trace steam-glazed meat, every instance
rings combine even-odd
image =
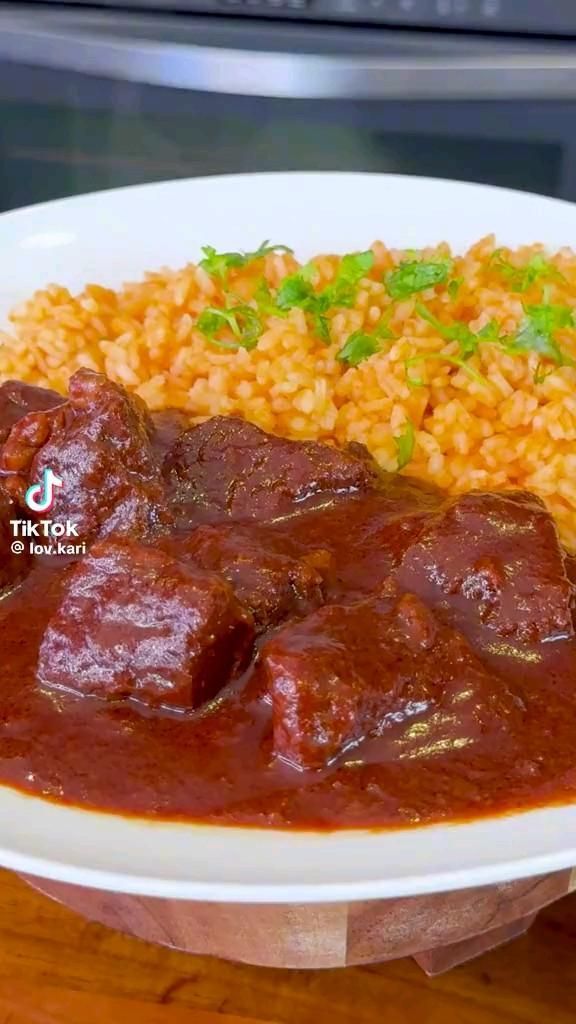
[[[431,518],[418,539],[405,553],[397,578],[401,587],[419,594],[423,599],[443,603],[468,617],[476,618],[502,636],[525,641],[544,641],[573,636],[572,608],[574,589],[568,578],[565,561],[554,522],[541,501],[532,495],[520,491],[498,494],[471,493],[448,501],[443,511]]]
[[[330,553],[321,549],[299,558],[277,549],[282,546],[269,533],[265,534],[257,527],[221,525],[200,527],[194,531],[186,545],[186,550],[201,568],[218,571],[231,583],[238,598],[252,613],[259,631],[263,631],[291,616],[301,616],[323,603],[323,571],[331,565]]]
[[[6,492],[22,504],[29,485],[40,481],[48,468],[62,480],[62,487],[56,491],[51,517],[55,522],[74,522],[79,537],[85,539],[112,532],[144,534],[164,517],[163,487],[150,442],[152,426],[143,402],[103,376],[88,370],[80,370],[71,378],[68,401],[51,410],[28,413],[14,425],[0,452],[0,470]]]
[[[16,539],[16,535],[11,526],[9,521],[18,519],[22,516],[16,506],[0,491],[0,597],[26,575],[29,569],[31,561],[29,550],[25,543],[21,541],[23,550],[19,552],[14,551],[12,547]]]
[[[64,398],[56,392],[33,386],[22,382],[10,380],[0,386],[0,445],[5,441],[13,425],[24,416],[31,412],[49,409],[64,402]]]
[[[414,595],[404,595],[390,611],[390,605],[375,598],[354,604],[326,606],[299,623],[284,628],[261,651],[272,697],[274,752],[302,769],[323,768],[354,744],[393,725],[414,718],[425,721],[441,707],[444,712],[444,751],[450,739],[446,734],[446,710],[451,709],[459,735],[463,733],[470,743],[487,734],[505,730],[507,717],[517,710],[509,693],[491,677],[460,634],[441,625]],[[429,729],[427,740],[434,741]]]
[[[154,431],[154,446],[162,457],[171,449],[181,435],[191,427],[191,417],[182,410],[172,409],[165,410],[151,413],[150,418]]]
[[[473,493],[456,498],[407,475],[378,472],[362,447],[339,448],[272,437],[243,420],[219,417],[192,428],[198,410],[147,413],[141,402],[99,374],[84,370],[72,377],[69,400],[12,383],[0,387],[0,782],[102,809],[176,819],[288,827],[371,827],[464,818],[575,798],[576,630],[573,624],[576,560],[561,549],[552,519],[540,501],[525,493]],[[38,497],[54,474],[63,481],[51,510]],[[88,543],[79,550],[61,528],[67,519]],[[13,541],[22,543],[27,554],[13,554]]]
[[[374,486],[378,476],[375,464],[359,445],[347,450],[339,450],[320,443],[291,441],[268,434],[248,422],[232,417],[215,417],[181,435],[164,466],[167,476],[186,498],[238,518],[271,519],[295,510],[294,505],[316,495],[358,492]]]
[[[47,628],[39,653],[38,678],[42,684],[108,699],[134,698],[151,706],[163,706],[179,710],[196,708],[216,695],[246,664],[251,654],[254,631],[251,616],[240,606],[227,582],[217,576],[191,568],[157,549],[122,540],[95,542],[85,560],[74,568],[60,607]]]

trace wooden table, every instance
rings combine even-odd
[[[573,1024],[576,1014],[576,893],[545,910],[529,933],[514,942],[435,979],[428,979],[411,960],[340,970],[295,972],[256,968],[178,953],[131,939],[86,921],[34,892],[12,874],[0,871],[0,1024],[260,1024],[413,1024]]]

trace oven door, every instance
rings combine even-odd
[[[468,179],[576,198],[576,156],[573,128],[576,105],[576,47],[568,42],[474,36],[194,15],[172,16],[23,4],[0,7],[0,207],[5,209],[89,190],[183,176],[277,169],[389,171]]]

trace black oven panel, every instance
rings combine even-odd
[[[74,0],[74,6],[85,4],[91,7],[137,8],[166,13],[180,11],[212,13],[223,12],[241,15],[288,17],[322,21],[361,21],[397,27],[506,33],[566,36],[576,36],[576,0]],[[37,0],[45,4],[54,0]]]

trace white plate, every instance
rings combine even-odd
[[[178,266],[198,256],[202,243],[225,249],[254,248],[265,238],[293,246],[304,259],[319,251],[347,251],[365,247],[378,237],[395,246],[419,247],[446,239],[458,250],[493,230],[501,242],[514,245],[541,240],[555,248],[576,242],[576,206],[536,196],[481,186],[403,176],[293,173],[198,179],[95,194],[33,207],[0,216],[0,323],[12,305],[48,282],[58,281],[74,289],[91,280],[113,285],[162,265]],[[0,864],[45,877],[104,889],[169,897],[258,902],[309,902],[397,896],[453,889],[520,878],[576,865],[576,804],[456,825],[435,826],[404,831],[313,834],[152,823],[58,806],[0,787]]]

